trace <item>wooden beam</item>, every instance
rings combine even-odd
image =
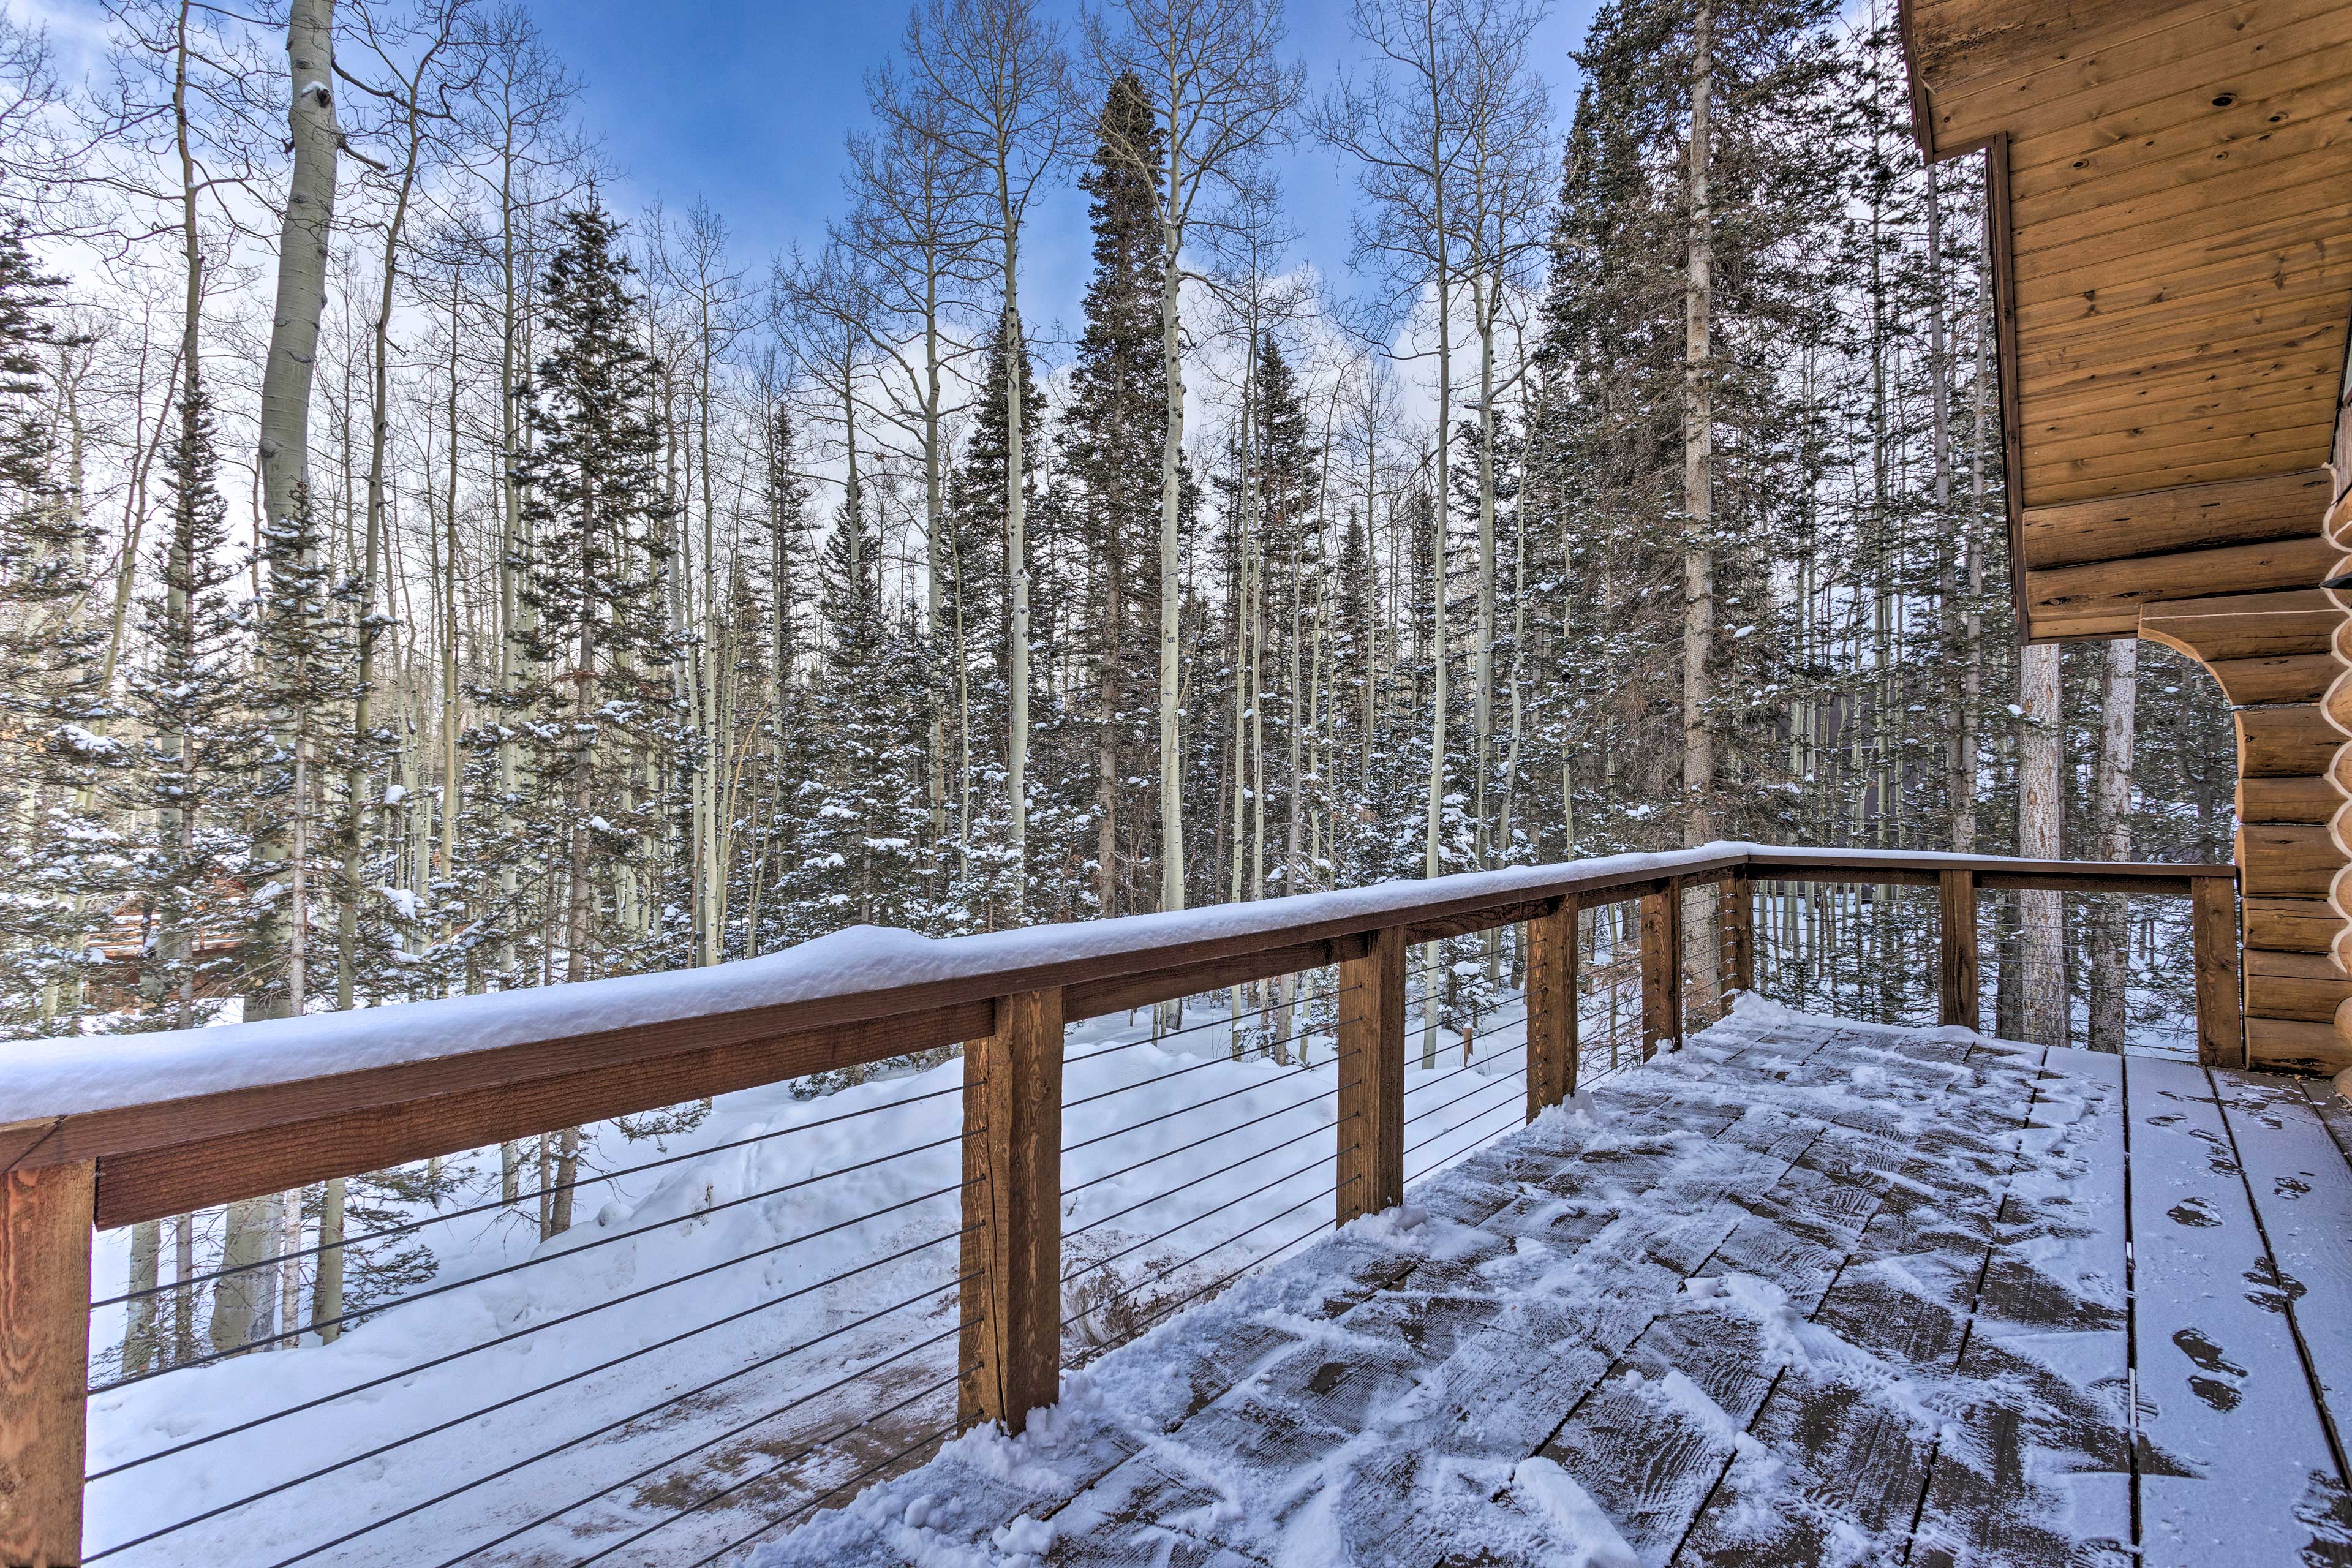
[[[2140,613],[2141,635],[2162,641],[2208,663],[2242,658],[2328,653],[2344,615],[2315,584],[2310,588],[2170,601],[2144,606]]]
[[[2243,942],[2248,948],[2321,953],[2332,952],[2337,934],[2344,930],[2345,921],[2325,897],[2269,897],[2248,894],[2242,900]]]
[[[2245,1019],[2247,1067],[2260,1070],[2329,1078],[2352,1066],[2352,1046],[2347,1046],[2336,1025],[2252,1016]]]
[[[2240,935],[2235,887],[2217,879],[2198,880],[2192,895],[2192,943],[2200,1062],[2209,1067],[2243,1067],[2246,1063],[2246,1037],[2240,986],[2239,963]]]
[[[2236,853],[2242,870],[2242,889],[2247,897],[2325,896],[2347,860],[2326,825],[2254,821],[2242,824],[2236,834]]]
[[[1976,1028],[1979,1022],[1979,987],[1976,881],[1972,872],[1960,870],[1940,873],[1941,919],[1939,950],[1939,1024]]]
[[[873,1061],[986,1035],[992,1026],[996,1003],[975,1001],[921,1014],[786,1035],[769,1040],[599,1067],[564,1076],[489,1084],[378,1104],[371,1095],[343,1110],[303,1120],[268,1121],[268,1089],[227,1096],[246,1124],[208,1137],[206,1117],[191,1110],[180,1142],[105,1155],[99,1162],[98,1223],[106,1229],[344,1175],[383,1170],[406,1162]],[[289,1094],[293,1110],[310,1102],[308,1096]]]
[[[2166,555],[2150,555],[2027,571],[2025,590],[2030,613],[2043,620],[2116,614],[2130,621],[2145,605],[2178,599],[2200,598],[2219,593],[2266,592],[2316,584],[2329,575],[2339,553],[2315,532],[2316,514],[2302,536],[2221,546]]]
[[[2242,950],[2247,1011],[2249,1015],[2331,1023],[2345,1001],[2352,996],[2352,982],[2327,954],[2261,949],[2249,945]]]
[[[1345,962],[1340,968],[1337,1054],[1337,1224],[1396,1206],[1402,1198],[1403,1090],[1406,1047],[1406,943],[1402,928],[1391,927],[1376,933],[1365,956]],[[1571,909],[1565,915],[1572,932],[1575,916]]]
[[[2326,773],[2347,738],[2330,722],[2318,703],[2240,709],[2234,714],[2240,748],[2240,773],[2242,777],[2296,777]]]
[[[2236,791],[2236,814],[2242,822],[2329,824],[2347,802],[2328,777],[2318,775],[2240,779]]]
[[[2157,555],[2314,533],[2325,509],[2329,480],[2326,469],[2307,469],[2290,474],[2168,489],[2126,496],[2028,508],[2022,517],[2026,565],[2036,572],[2080,563]]]
[[[1679,881],[1670,879],[1663,889],[1643,895],[1641,901],[1640,938],[1643,977],[1643,1060],[1650,1060],[1661,1047],[1679,1050],[1682,1039]]]
[[[1078,983],[1065,988],[1067,1021],[1075,1022],[1250,982],[1336,964],[1366,950],[1370,937],[1358,935],[1320,942],[1276,947],[1176,968]]]
[[[995,1030],[966,1053],[967,1108],[977,1101],[982,1122],[967,1129],[966,1148],[976,1152],[978,1173],[965,1192],[964,1274],[979,1278],[963,1293],[959,1419],[963,1426],[999,1422],[1010,1435],[1023,1431],[1028,1412],[1057,1402],[1060,1378],[1060,1240],[1064,1024],[1062,994],[1057,989],[1020,994],[1002,1000]]]
[[[82,1500],[86,1443],[85,1390],[88,1368],[94,1166],[86,1163],[0,1174],[0,1564],[7,1568],[63,1568],[81,1563]]]

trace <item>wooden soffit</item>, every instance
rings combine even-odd
[[[2019,3],[2014,0],[1905,0],[1901,12],[1916,134],[1931,159],[1980,151],[1988,157],[2015,581],[2021,623],[2032,639],[2125,635],[2147,600],[2315,583],[2320,503],[2298,527],[2280,509],[2320,489],[2346,384],[2347,322],[2352,320],[2352,0]],[[2141,564],[2116,574],[2084,570],[2124,559]]]

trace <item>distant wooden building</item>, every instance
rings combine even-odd
[[[2191,654],[2211,670],[2236,711],[2248,1065],[2333,1072],[2352,1062],[2352,403],[2347,403],[2347,327],[2352,321],[2352,6],[2336,0],[1904,0],[1900,12],[1917,137],[1930,160],[1979,153],[1988,159],[2012,565],[2021,626],[2031,641],[2146,637]]]

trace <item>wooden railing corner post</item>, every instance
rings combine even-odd
[[[1725,980],[1722,989],[1748,994],[1755,990],[1754,882],[1745,868],[1738,868],[1727,880],[1719,922],[1718,968]]]
[[[1579,1080],[1578,948],[1578,901],[1573,895],[1561,900],[1558,909],[1525,921],[1527,942],[1528,1120],[1531,1121],[1544,1110],[1573,1096]]]
[[[992,1034],[966,1047],[964,1222],[961,1299],[959,1425],[965,1427],[995,1421],[1017,1435],[1030,1411],[1057,1402],[1061,1370],[1060,1279],[1064,996],[1057,987],[1000,998]]]
[[[95,1164],[86,1162],[0,1173],[0,1563],[13,1568],[65,1568],[80,1563]]]
[[[1669,877],[1641,896],[1641,938],[1643,1017],[1642,1058],[1651,1060],[1662,1044],[1679,1050],[1683,1039],[1680,879]]]
[[[1403,1087],[1406,1044],[1406,930],[1397,925],[1372,933],[1367,952],[1339,964],[1337,1122],[1336,1215],[1339,1224],[1399,1205],[1402,1200]]]
[[[1968,869],[1947,869],[1939,872],[1940,916],[1939,959],[1939,1024],[1976,1028],[1979,1022],[1979,964],[1975,874]]]
[[[2243,1068],[2248,1063],[2240,955],[2241,939],[2237,889],[2232,879],[2202,876],[2192,882],[2192,937],[2199,1060],[2205,1066]]]

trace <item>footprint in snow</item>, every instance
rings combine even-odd
[[[2241,1401],[2241,1387],[2247,1374],[2246,1370],[2229,1359],[2221,1347],[2194,1328],[2182,1328],[2172,1336],[2175,1344],[2206,1376],[2192,1375],[2189,1380],[2190,1390],[2213,1409],[2225,1414],[2234,1409]]]

